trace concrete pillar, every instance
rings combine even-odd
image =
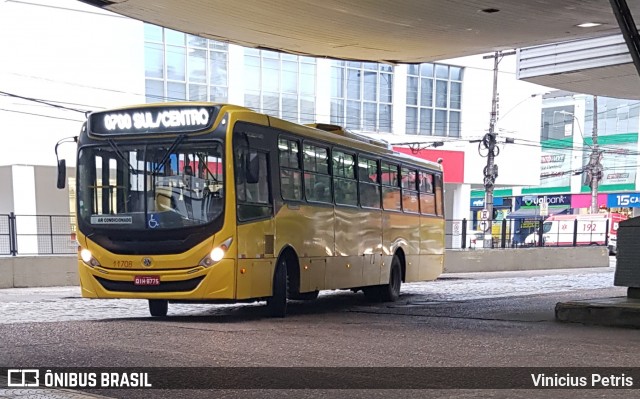
[[[330,117],[331,97],[331,88],[332,84],[331,79],[331,65],[332,61],[327,59],[317,59],[316,72],[316,99],[315,103],[316,109],[316,123],[331,123]]]
[[[393,103],[392,110],[392,133],[398,135],[402,135],[406,134],[406,98],[407,76],[407,65],[401,64],[394,67],[394,72],[392,92],[392,99]]]
[[[445,205],[446,223],[445,231],[446,235],[445,240],[445,244],[446,248],[460,248],[461,242],[460,230],[461,226],[461,220],[469,217],[470,210],[471,188],[470,184],[445,184]]]
[[[243,47],[231,44],[229,44],[228,49],[228,102],[231,104],[240,105],[244,105],[244,89],[245,91],[244,82],[244,51]]]
[[[18,234],[18,251],[22,254],[38,254],[38,235],[36,200],[34,167],[23,165],[12,165],[12,172],[14,213],[17,215],[16,225]]]
[[[446,185],[453,188],[453,203],[449,214],[448,219],[458,219],[469,218],[470,210],[471,188],[470,184],[448,184]]]

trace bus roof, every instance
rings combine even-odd
[[[331,143],[381,156],[387,156],[392,157],[400,162],[407,162],[440,171],[442,171],[441,164],[395,151],[387,145],[381,140],[376,140],[360,134],[352,133],[337,125],[324,124],[316,123],[318,124],[303,125],[283,120],[272,116],[266,115],[269,126],[290,132],[307,138],[314,139]],[[226,112],[256,112],[245,108],[232,105],[220,104]]]
[[[225,113],[251,113],[265,116],[265,126],[269,126],[293,133],[304,137],[363,151],[372,154],[391,157],[401,162],[405,162],[420,166],[442,171],[442,166],[438,163],[415,157],[395,151],[385,142],[347,131],[340,126],[320,123],[308,125],[302,125],[257,112],[249,108],[230,104],[206,102],[172,102],[140,104],[92,112],[88,115],[88,119],[95,115],[126,111],[159,108],[175,108],[214,107],[220,110],[213,118],[218,119]]]

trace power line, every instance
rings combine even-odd
[[[45,100],[28,97],[2,91],[0,91],[0,95],[21,99],[42,104],[52,107],[82,113],[86,113],[86,110],[81,110],[74,108],[64,106]]]
[[[564,143],[558,138],[558,147],[553,147],[553,143],[550,143],[551,147],[549,147],[549,141],[553,141],[557,139],[547,140],[547,147],[545,148],[544,142],[537,141],[518,138],[513,139],[524,142],[523,143],[517,142],[509,143],[512,144],[546,149],[548,152],[566,150],[573,150],[584,151],[588,149],[587,147],[576,146],[572,144],[571,146],[559,146]],[[0,91],[0,94],[13,97],[19,98],[57,108],[78,112],[85,113],[85,111],[69,107],[64,107],[52,102],[62,103],[61,101],[38,99]],[[469,137],[447,137],[431,135],[414,135],[418,137],[431,138],[444,138],[446,142],[467,142],[474,140]],[[620,148],[612,145],[600,145],[604,153],[615,154],[619,154]],[[45,117],[53,117],[42,114],[29,113],[22,111],[15,111],[4,109],[11,112],[16,112]],[[640,152],[627,150],[624,155],[640,155]],[[310,116],[314,117],[318,114],[312,113],[298,113],[302,116]],[[345,122],[350,117],[346,116],[339,117],[331,116],[334,118],[341,119]],[[263,109],[262,112],[273,113],[277,110]],[[90,106],[85,104],[69,103],[75,105]],[[362,118],[358,118],[359,123],[367,120]],[[167,99],[168,97],[154,96],[160,99]],[[378,119],[378,121],[386,122],[386,119]],[[413,136],[411,134],[406,135]]]
[[[79,120],[67,118],[51,116],[42,114],[33,113],[21,111],[5,109],[0,107],[0,111],[4,111],[9,112],[24,114],[35,116],[48,118],[55,119],[71,121],[78,122],[84,122],[83,120]]]

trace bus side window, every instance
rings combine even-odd
[[[405,212],[415,213],[419,213],[419,209],[418,188],[416,179],[417,171],[413,169],[401,168],[402,190],[402,205]]]
[[[333,150],[333,169],[335,196],[335,203],[341,205],[346,205],[357,206],[357,187],[355,183],[356,179],[355,172],[355,155],[338,150]]]
[[[436,212],[438,216],[444,216],[444,209],[443,186],[443,178],[441,174],[435,174],[435,180],[434,189],[436,200]]]
[[[380,188],[379,183],[380,179],[377,161],[369,159],[363,157],[359,157],[358,162],[358,183],[360,199],[360,205],[364,207],[373,208],[380,208]]]
[[[436,215],[436,198],[434,194],[434,184],[433,186],[434,175],[428,172],[420,171],[419,174],[418,187],[419,185],[420,209],[420,213],[427,215]]]
[[[382,162],[382,179],[383,209],[387,210],[402,211],[401,202],[401,195],[398,177],[398,165]]]
[[[240,152],[236,156],[236,175],[237,209],[238,219],[242,221],[264,218],[271,216],[272,212],[268,179],[268,154],[264,152],[251,151],[257,158],[256,162],[259,164],[257,182],[250,182],[246,179],[248,162],[247,164],[246,160],[249,155],[250,150],[245,147],[240,147],[235,150]]]
[[[280,175],[280,188],[282,198],[286,200],[302,200],[302,177],[300,159],[299,142],[283,138],[278,139]]]
[[[331,177],[329,173],[329,152],[328,148],[309,144],[304,144],[304,181],[307,200],[318,202],[332,202],[332,186]]]

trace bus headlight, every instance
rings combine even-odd
[[[81,259],[87,264],[91,266],[100,266],[100,263],[93,256],[90,250],[83,248],[80,252]]]
[[[199,265],[201,266],[208,267],[218,262],[223,259],[232,242],[232,238],[230,237],[218,246],[214,248],[211,252],[200,261]]]
[[[225,252],[225,250],[224,249],[220,247],[215,247],[211,252],[210,256],[213,261],[216,262],[220,261],[224,256]]]

